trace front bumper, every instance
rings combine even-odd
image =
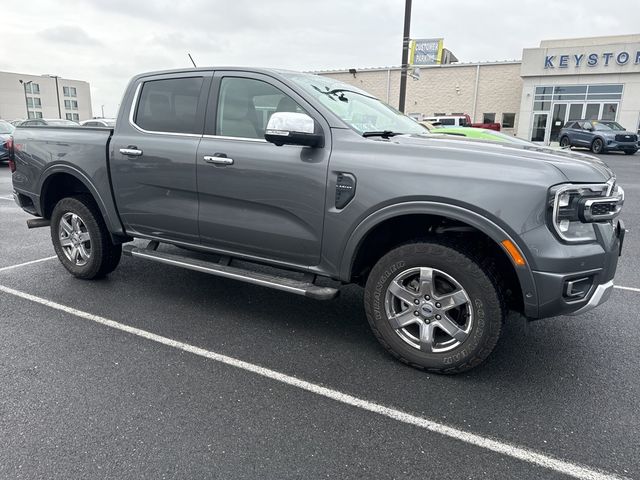
[[[638,150],[638,142],[626,142],[606,141],[604,147],[604,151],[621,151],[625,152],[627,151],[634,152]]]
[[[532,271],[537,293],[538,307],[535,315],[526,315],[530,318],[537,319],[560,315],[579,315],[605,302],[609,297],[613,288],[613,282],[626,231],[622,222],[617,219],[615,228],[608,227],[610,233],[607,237],[604,233],[607,229],[603,226],[599,235],[599,245],[572,245],[572,256],[560,262],[565,268],[560,271]],[[593,253],[594,246],[598,248],[598,254]],[[574,269],[570,266],[579,267]]]

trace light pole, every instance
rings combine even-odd
[[[410,38],[410,28],[411,18],[412,0],[406,0],[404,21],[403,38],[402,63],[401,68],[399,110],[405,114],[406,85],[407,83],[408,61]]]
[[[104,105],[101,105],[101,108],[102,118],[105,118],[104,111]]]
[[[27,96],[27,92],[26,87],[27,85],[32,83],[32,81],[24,82],[24,81],[20,79],[19,81],[23,86],[25,100],[25,104],[27,112],[27,119],[29,119],[29,112],[30,114]]]
[[[56,75],[47,75],[51,78],[54,78],[55,80],[56,92],[57,104],[59,116],[60,119],[62,119],[61,112],[61,107],[59,93],[59,85],[58,80],[60,77]]]

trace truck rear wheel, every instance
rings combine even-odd
[[[404,245],[389,252],[379,260],[370,273],[365,288],[365,309],[371,328],[382,345],[396,358],[414,367],[438,373],[457,373],[471,369],[485,360],[493,350],[498,340],[506,312],[504,300],[490,267],[484,267],[457,247],[433,241]]]
[[[84,279],[92,279],[101,277],[113,271],[117,266],[120,260],[122,251],[121,245],[113,244],[99,209],[91,197],[86,194],[62,199],[55,205],[51,218],[51,237],[54,248],[59,259],[65,268],[74,276]]]

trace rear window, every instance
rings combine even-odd
[[[168,79],[148,81],[143,84],[134,121],[136,125],[145,130],[157,132],[180,133],[201,133],[196,131],[196,116],[199,97],[203,82],[203,77],[190,77],[186,78]]]

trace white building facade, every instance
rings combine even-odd
[[[521,69],[522,91],[518,129],[518,135],[529,140],[544,143],[557,142],[560,129],[569,120],[589,119],[615,120],[630,131],[640,131],[640,34],[619,36],[542,41],[539,48],[524,49]]]
[[[29,118],[59,118],[80,121],[92,118],[91,96],[89,82],[74,80],[48,75],[33,75],[5,72],[0,72],[0,118],[8,121]]]

